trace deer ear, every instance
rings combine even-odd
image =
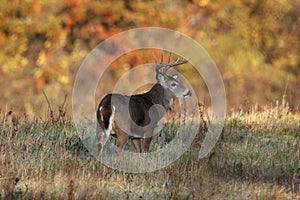
[[[165,81],[165,77],[160,73],[159,72],[156,76],[157,81],[160,83]]]

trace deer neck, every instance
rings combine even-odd
[[[162,88],[164,87],[159,84],[155,84],[147,94],[147,98],[154,104],[158,104],[162,106],[167,110],[173,103],[175,99],[176,98],[172,92],[168,89]]]

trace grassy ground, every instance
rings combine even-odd
[[[254,107],[246,111],[233,113],[228,117],[221,137],[214,149],[206,158],[198,160],[197,156],[206,128],[204,123],[200,124],[199,132],[190,149],[178,160],[166,168],[154,172],[141,174],[134,174],[116,171],[105,166],[91,157],[82,144],[76,133],[74,126],[62,115],[44,120],[7,112],[1,112],[0,137],[0,191],[2,199],[300,199],[300,116],[289,112],[288,105],[277,105],[261,108]],[[170,134],[158,140],[170,140]],[[157,145],[158,138],[155,138],[153,145]]]

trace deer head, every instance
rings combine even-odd
[[[152,53],[155,61],[156,67],[156,79],[158,83],[166,89],[170,90],[177,98],[186,98],[191,96],[192,95],[191,91],[178,81],[178,75],[173,75],[171,76],[166,73],[170,68],[176,66],[184,64],[188,62],[188,60],[181,60],[179,57],[175,62],[171,62],[171,52],[169,52],[168,58],[168,62],[166,63],[163,62],[164,51],[162,49],[161,54],[161,60],[159,63],[154,53]]]

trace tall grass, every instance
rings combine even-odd
[[[16,114],[9,111],[0,112],[0,190],[2,199],[295,199],[300,198],[300,115],[291,112],[287,104],[283,100],[282,102],[264,107],[255,106],[247,110],[234,111],[227,119],[221,138],[208,157],[201,160],[196,160],[202,140],[206,133],[207,127],[204,121],[199,124],[199,132],[189,150],[175,162],[166,168],[149,173],[134,174],[117,171],[105,166],[92,157],[81,142],[72,123],[65,115],[55,114],[44,119],[40,119],[25,115]],[[169,124],[162,129],[160,134],[155,137],[151,148],[156,149],[173,139],[172,133],[176,132],[177,124]]]

